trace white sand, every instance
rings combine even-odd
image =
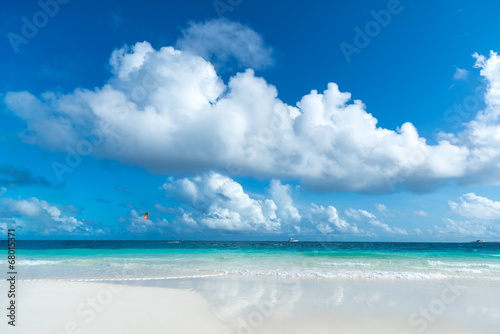
[[[198,294],[192,291],[166,288],[143,287],[81,282],[19,282],[18,288],[19,294],[16,327],[7,325],[6,317],[2,313],[2,322],[0,326],[0,333],[48,334],[77,333],[101,334],[119,333],[123,334],[174,333],[231,333],[229,327],[218,319],[209,311],[207,302]],[[6,284],[0,284],[1,291],[6,291]]]
[[[197,334],[202,333],[274,334],[325,333],[350,334],[358,333],[381,334],[445,333],[464,334],[498,334],[500,327],[500,293],[497,282],[477,281],[454,282],[438,281],[306,279],[233,276],[211,278],[129,282],[130,286],[104,283],[72,282],[18,282],[17,325],[15,329],[7,325],[7,318],[3,314],[0,333],[46,334],[79,333],[105,334],[120,333],[148,334],[153,333]],[[0,291],[8,291],[4,280],[0,285]],[[2,304],[6,304],[6,298],[2,297]]]

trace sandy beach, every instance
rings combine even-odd
[[[9,326],[5,317],[0,327],[3,333],[50,334],[73,333],[322,333],[392,333],[396,334],[421,333],[498,333],[500,321],[500,294],[494,282],[482,281],[350,280],[274,278],[223,276],[217,277],[190,279],[111,282],[27,281],[18,282],[18,297],[16,301],[16,327]],[[5,280],[0,286],[2,290],[8,289]]]

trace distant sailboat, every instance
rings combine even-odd
[[[291,238],[287,241],[290,242],[297,242],[299,241],[293,238]]]

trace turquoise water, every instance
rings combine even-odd
[[[190,241],[181,243],[169,241],[18,241],[17,258],[17,269],[20,280],[38,279],[91,280],[125,279],[129,280],[230,275],[341,278],[418,279],[447,279],[451,278],[500,280],[500,243],[360,243],[338,242],[230,242]],[[0,266],[7,266],[7,260],[0,258]]]

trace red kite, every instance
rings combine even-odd
[[[149,212],[147,212],[144,216],[145,220],[149,220],[148,219]]]

